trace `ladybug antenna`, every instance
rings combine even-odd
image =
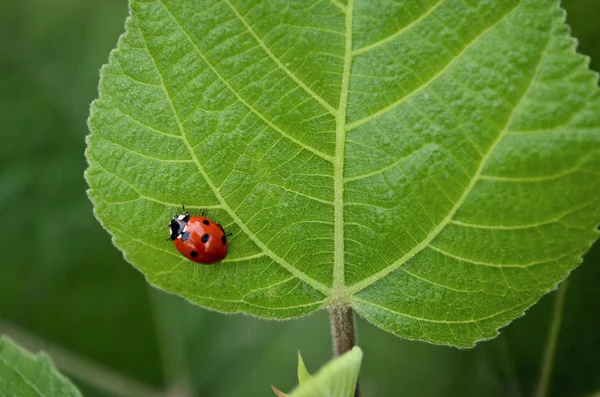
[[[182,204],[182,209],[183,213],[187,212],[185,211],[185,207],[183,203]]]
[[[227,234],[226,233],[225,237],[229,237],[233,235],[232,234],[231,232]]]
[[[205,212],[204,208],[201,213],[201,216],[204,216]]]

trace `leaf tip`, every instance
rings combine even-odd
[[[311,375],[310,374],[307,370],[304,362],[301,356],[300,352],[298,352],[298,378],[299,384],[301,384],[311,379]]]
[[[271,387],[274,393],[279,397],[287,397],[287,395],[279,390],[275,387],[272,384]]]

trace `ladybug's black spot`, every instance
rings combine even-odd
[[[196,258],[198,256],[198,252],[196,251],[192,251],[191,250],[190,255],[192,258]]]
[[[211,223],[209,221],[205,219],[205,220],[202,221],[204,225],[208,225]]]
[[[209,238],[209,234],[205,234],[201,237],[201,241],[204,243],[208,242]]]
[[[227,244],[227,240],[225,235],[224,234],[221,238],[221,240],[224,245]]]

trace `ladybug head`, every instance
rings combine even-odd
[[[175,240],[185,232],[186,226],[190,218],[190,212],[186,212],[182,215],[175,215],[172,219],[169,225],[170,231],[170,235],[169,240]]]

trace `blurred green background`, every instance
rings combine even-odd
[[[123,30],[127,9],[126,0],[5,0],[0,3],[0,216],[3,227],[0,232],[0,333],[6,333],[31,349],[46,348],[64,373],[71,377],[86,396],[271,396],[270,385],[288,391],[296,384],[296,352],[300,350],[310,371],[314,371],[331,357],[328,315],[324,312],[290,322],[269,322],[240,315],[225,315],[207,311],[148,286],[141,274],[123,260],[93,216],[83,176],[86,165],[84,155],[88,106],[97,94],[98,72]],[[554,303],[554,294],[549,294],[523,317],[504,329],[499,337],[467,351],[402,340],[359,320],[359,343],[365,353],[360,381],[364,396],[531,396],[538,376]],[[550,396],[582,396],[600,392],[600,245],[596,244],[581,266],[570,277],[552,377]],[[591,68],[600,71],[600,0],[564,0],[573,34],[580,39],[579,51],[592,57]]]

